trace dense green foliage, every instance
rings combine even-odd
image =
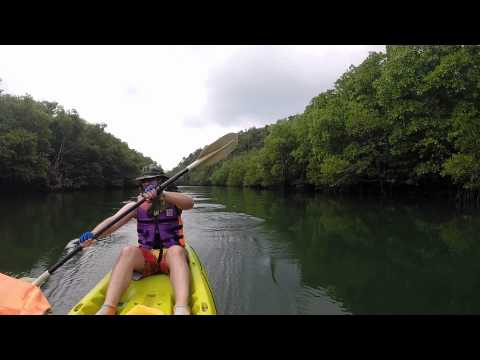
[[[58,103],[36,101],[29,96],[16,96],[0,93],[0,184],[4,190],[29,187],[34,189],[51,190],[114,187],[120,187],[130,184],[130,180],[140,173],[142,167],[154,161],[129,148],[127,144],[104,131],[105,124],[90,124],[80,118],[76,110],[66,111]]]
[[[353,66],[336,81],[335,87],[313,98],[303,112],[261,129],[252,129],[240,135],[240,151],[210,170],[199,173],[188,179],[188,184],[206,184],[261,187],[306,185],[321,189],[346,189],[373,188],[383,192],[398,188],[450,188],[456,185],[461,189],[478,191],[480,187],[480,70],[480,48],[476,46],[387,46],[386,53],[371,53],[360,66]],[[254,146],[245,146],[246,136],[255,138]],[[185,165],[194,160],[196,151],[179,165]]]

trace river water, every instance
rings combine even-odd
[[[442,202],[408,201],[384,202],[372,199],[348,198],[316,194],[215,187],[185,187],[181,191],[194,197],[195,207],[183,214],[186,239],[196,250],[207,272],[214,293],[218,314],[480,314],[480,212],[475,210],[459,212]],[[36,277],[72,249],[74,239],[120,208],[124,202],[136,194],[130,190],[39,195],[23,194],[2,197],[0,209],[0,272],[17,277]],[[42,288],[52,306],[54,314],[66,314],[112,267],[122,247],[136,242],[136,223],[131,221],[112,235],[77,255],[54,273]]]

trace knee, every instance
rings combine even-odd
[[[168,250],[168,254],[173,258],[185,258],[186,256],[186,252],[184,248],[176,245],[171,247]]]
[[[120,258],[126,260],[132,260],[135,256],[138,250],[138,248],[134,246],[127,246],[123,248],[120,255]]]

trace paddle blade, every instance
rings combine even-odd
[[[44,295],[38,287],[22,280],[16,279],[0,273],[0,315],[44,315],[51,307]]]
[[[238,134],[234,133],[230,133],[225,135],[219,139],[215,142],[203,149],[196,161],[203,166],[209,166],[214,164],[226,158],[235,148],[238,143]]]

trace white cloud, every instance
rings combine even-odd
[[[56,101],[68,109],[76,109],[82,118],[93,123],[103,122],[107,124],[106,130],[128,143],[131,147],[156,160],[166,169],[172,168],[185,156],[230,131],[238,131],[250,126],[262,126],[294,113],[301,112],[311,98],[327,88],[352,64],[359,64],[371,50],[384,51],[384,46],[0,46],[0,76],[5,92],[20,95],[28,93],[38,100]]]

